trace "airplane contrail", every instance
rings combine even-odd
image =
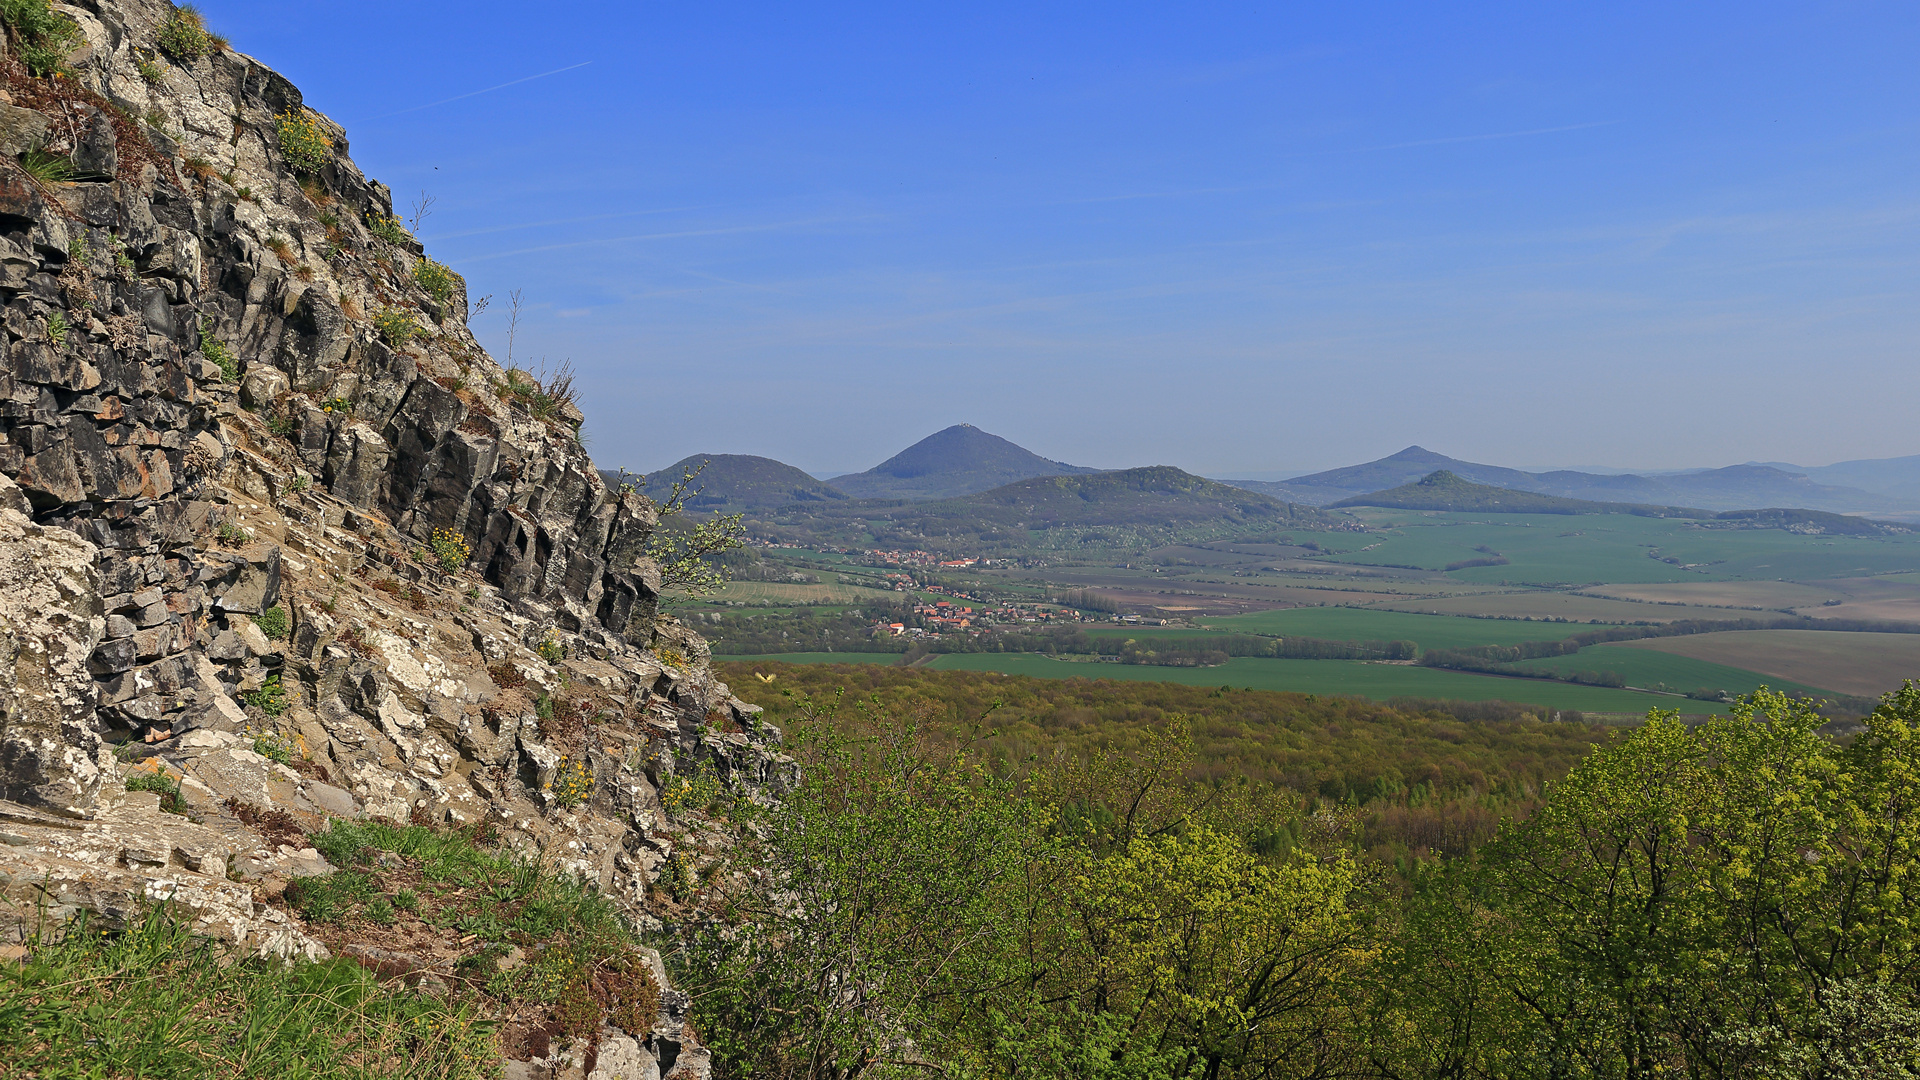
[[[363,118],[358,122],[363,122],[395,116],[430,108],[568,71],[590,65],[593,61],[587,61],[514,80],[433,102],[371,117]]]

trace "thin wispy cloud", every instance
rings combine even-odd
[[[432,102],[361,119],[357,122],[363,123],[424,110],[462,100],[591,65],[592,61],[585,61],[579,63],[498,84],[488,87]]]

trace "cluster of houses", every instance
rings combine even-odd
[[[1037,604],[969,605],[943,599],[914,605],[911,611],[915,623],[875,621],[874,628],[886,630],[895,636],[935,636],[942,633],[985,633],[997,628],[1008,629],[1025,625],[1055,625],[1091,621],[1104,621],[1104,617],[1088,616],[1069,608],[1050,607]]]

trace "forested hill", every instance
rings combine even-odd
[[[690,509],[723,512],[762,509],[794,502],[846,501],[847,495],[797,468],[774,459],[752,455],[718,454],[695,454],[645,477],[646,494],[663,502],[671,485],[693,470],[700,470],[689,487],[698,493],[685,500]],[[605,474],[611,484],[619,478]]]
[[[1323,530],[1356,526],[1345,515],[1285,502],[1206,479],[1166,465],[1092,474],[1033,478],[968,496],[925,502],[862,500],[833,505],[791,504],[748,519],[753,533],[787,543],[827,543],[969,551],[986,554],[1032,550],[1122,548],[1232,537],[1268,536],[1287,530]]]
[[[1033,453],[1005,439],[968,424],[958,424],[935,433],[866,472],[836,477],[829,482],[841,491],[858,498],[939,499],[983,492],[1008,483],[1035,477],[1094,473],[1098,470],[1050,460]]]
[[[1776,508],[1717,512],[1685,507],[1581,500],[1474,483],[1442,469],[1414,483],[1333,503],[1330,508],[1367,506],[1419,510],[1513,514],[1629,514],[1648,517],[1697,519],[1721,527],[1788,530],[1831,535],[1871,536],[1909,532],[1908,526],[1815,510]]]
[[[1712,518],[1712,512],[1682,507],[1575,499],[1476,483],[1447,470],[1439,470],[1411,483],[1330,503],[1332,508],[1365,506],[1438,511],[1547,514],[1601,514],[1624,513],[1642,516]]]

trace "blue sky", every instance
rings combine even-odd
[[[587,389],[588,433],[600,464],[651,470],[693,452],[765,453],[823,475],[866,468],[937,428],[969,421],[1053,458],[1103,467],[1166,463],[1217,476],[1282,475],[1365,460],[1417,443],[1463,458],[1513,465],[1714,466],[1756,459],[1805,463],[1920,453],[1913,406],[1920,387],[1920,8],[1908,3],[1757,4],[679,5],[207,0],[208,20],[348,128],[354,159],[406,203],[423,189],[436,197],[421,238],[495,303],[473,326],[497,358],[505,355],[504,295],[524,290],[516,360],[573,361]]]

